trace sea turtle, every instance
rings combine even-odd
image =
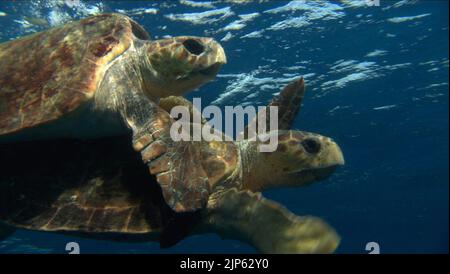
[[[85,139],[119,135],[125,133],[132,135],[132,142],[137,152],[143,149],[143,142],[166,133],[161,125],[168,122],[159,113],[163,111],[158,105],[158,99],[173,95],[181,95],[213,79],[227,59],[221,45],[211,38],[185,36],[151,41],[147,32],[129,17],[119,14],[102,14],[18,39],[0,44],[0,143],[11,143],[36,139],[71,137]]]
[[[336,143],[327,137],[305,132],[287,130],[291,125],[298,111],[305,89],[302,78],[286,86],[270,105],[279,107],[279,120],[280,130],[268,133],[280,135],[278,149],[270,153],[258,152],[259,141],[250,139],[237,142],[207,141],[175,142],[167,138],[155,140],[143,150],[147,152],[140,155],[126,145],[128,137],[113,137],[84,141],[64,139],[16,144],[0,145],[0,159],[6,172],[0,173],[0,220],[10,226],[43,231],[73,233],[86,237],[124,241],[160,240],[162,246],[169,246],[188,234],[213,232],[227,238],[237,239],[249,243],[264,253],[326,253],[335,251],[340,239],[335,231],[319,218],[306,216],[298,217],[280,205],[261,196],[260,192],[266,188],[290,185],[305,185],[327,177],[338,166],[344,163],[342,152]],[[170,205],[171,196],[184,195],[191,199],[196,199],[197,188],[209,193],[206,203],[200,210],[177,213]],[[142,164],[142,157],[147,158],[155,141],[162,151],[157,158],[150,160],[150,169],[156,176],[149,176],[147,165]],[[172,97],[160,105],[168,111],[173,105],[191,106],[184,98]],[[23,154],[32,165],[23,173]],[[180,184],[180,176],[189,176],[191,185]],[[162,119],[173,122],[168,113],[161,110]],[[47,153],[47,161],[42,161],[42,153]],[[206,179],[209,188],[201,184]]]

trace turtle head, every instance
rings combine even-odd
[[[215,78],[221,66],[226,63],[226,56],[224,51],[220,44],[211,38],[207,38],[187,36],[183,36],[152,41],[148,41],[144,49],[145,60],[144,65],[143,76],[146,89],[151,97],[163,98],[172,95],[182,95],[190,91]]]
[[[276,134],[278,139],[278,144],[276,150],[272,152],[262,152],[258,147],[265,142],[258,141],[248,142],[251,148],[247,148],[247,159],[251,159],[253,154],[254,160],[248,160],[249,163],[243,163],[243,165],[250,165],[253,167],[244,169],[249,171],[244,177],[243,181],[244,187],[254,191],[261,191],[268,188],[283,186],[304,186],[324,179],[330,176],[337,167],[345,164],[343,154],[339,146],[331,139],[327,137],[312,133],[292,130],[284,130],[282,131],[272,131],[267,134]]]

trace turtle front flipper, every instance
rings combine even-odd
[[[304,216],[297,216],[282,206],[257,194],[247,191],[239,191],[235,189],[230,189],[220,194],[212,196],[209,200],[205,223],[205,230],[215,232],[224,237],[241,240],[252,245],[261,252],[266,253],[331,253],[335,251],[338,246],[340,239],[336,232],[322,220],[316,217]]]
[[[301,77],[291,82],[282,89],[278,95],[273,98],[263,111],[258,112],[256,117],[247,125],[243,132],[239,133],[246,139],[258,128],[258,121],[265,121],[267,130],[270,126],[270,107],[278,107],[278,130],[286,130],[290,129],[300,109],[305,93],[306,88],[303,77]],[[265,117],[261,116],[265,113]]]
[[[182,106],[182,107],[186,107],[189,111],[190,117],[194,117],[194,111],[200,111],[200,110],[195,109],[192,103],[192,102],[181,96],[167,96],[169,97],[161,98],[159,102],[159,107],[160,107],[169,113],[170,113],[173,107]],[[207,123],[207,121],[200,113],[201,119],[201,123],[202,125]],[[176,119],[176,116],[172,118]],[[191,123],[195,122],[191,120]]]
[[[170,136],[164,135],[143,150],[142,154],[144,161],[148,163],[150,172],[155,175],[157,180],[161,187],[164,198],[168,205],[177,213],[197,211],[206,207],[211,193],[214,192],[217,184],[230,176],[234,171],[239,158],[237,146],[233,142],[203,141],[173,141]],[[158,157],[153,157],[153,155],[158,155]]]
[[[162,190],[163,196],[168,205],[176,212],[182,212],[195,211],[205,207],[211,190],[207,171],[201,163],[203,159],[207,159],[202,153],[207,146],[203,142],[173,141],[171,134],[171,126],[175,122],[166,111],[161,108],[155,103],[143,97],[142,93],[136,92],[122,93],[120,110],[126,123],[133,131],[133,146],[134,150],[140,152],[144,163],[149,167],[149,172],[155,176]]]
[[[305,93],[306,89],[305,84],[303,77],[291,82],[286,86],[283,89],[278,96],[275,96],[269,104],[268,107],[273,106],[277,106],[279,109],[279,116],[278,129],[286,130],[290,129],[295,118],[300,110],[301,106]]]

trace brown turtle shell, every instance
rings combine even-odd
[[[2,165],[0,176],[0,222],[16,227],[42,231],[85,233],[88,237],[113,239],[120,240],[129,240],[123,237],[140,237],[157,240],[162,229],[173,218],[173,213],[164,201],[160,188],[154,177],[149,174],[146,165],[142,163],[140,156],[128,145],[131,141],[127,135],[82,141],[66,139],[46,140],[7,144],[0,144],[0,161]],[[24,168],[24,154],[30,166]]]
[[[16,132],[58,119],[65,114],[72,112],[93,97],[101,81],[110,62],[129,48],[135,36],[140,39],[149,39],[148,33],[140,26],[128,17],[118,14],[103,14],[78,21],[21,38],[0,44],[0,135]]]

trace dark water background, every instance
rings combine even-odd
[[[448,1],[381,1],[380,6],[350,5],[352,1],[338,2],[316,2],[317,6],[308,1],[304,8],[288,9],[275,13],[266,11],[287,5],[288,1],[270,1],[263,3],[240,4],[225,2],[213,3],[209,6],[196,7],[188,3],[124,2],[112,1],[99,6],[97,2],[82,2],[82,8],[73,9],[45,1],[37,1],[33,5],[22,2],[0,2],[0,11],[6,14],[0,17],[0,41],[4,41],[67,21],[89,15],[93,6],[99,8],[93,12],[123,10],[146,28],[155,37],[185,35],[211,36],[220,41],[229,31],[233,37],[222,41],[229,61],[216,80],[190,96],[201,97],[205,106],[211,102],[220,106],[241,104],[265,105],[288,79],[305,74],[308,90],[303,109],[296,122],[294,128],[318,133],[332,137],[339,143],[345,153],[346,165],[325,181],[306,188],[279,189],[268,191],[264,195],[281,203],[297,214],[309,214],[322,217],[335,227],[343,239],[337,253],[365,253],[366,242],[378,242],[382,253],[425,253],[448,252],[449,171],[448,134]],[[160,250],[157,243],[142,243],[136,244],[89,240],[59,235],[19,230],[0,245],[0,253],[63,253],[67,242],[74,241],[80,243],[82,253],[191,253],[255,252],[251,247],[236,241],[222,240],[215,234],[189,237],[172,248]],[[205,19],[218,19],[207,24],[171,20],[170,14],[196,13],[227,8],[229,9]],[[242,29],[223,30],[228,24],[240,19],[237,15],[259,13],[258,17],[244,22]],[[269,28],[277,23],[299,17],[306,25]],[[22,20],[26,17],[44,18],[49,24],[27,26]],[[138,14],[137,8],[155,8],[159,12]],[[242,38],[246,34],[262,30],[261,38]],[[376,49],[383,52],[371,55]],[[58,12],[63,19],[56,20]],[[227,95],[219,100],[220,93]]]

